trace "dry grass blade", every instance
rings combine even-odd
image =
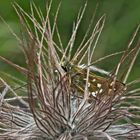
[[[127,48],[123,54],[120,60],[120,61],[115,69],[114,75],[119,76],[120,74],[120,81],[123,81],[121,82],[126,83],[129,75],[133,66],[138,55],[140,50],[140,38],[136,36],[138,34],[139,36],[140,26],[139,24],[138,26],[132,37],[132,38],[129,43]],[[137,42],[136,44],[135,46],[135,42]]]

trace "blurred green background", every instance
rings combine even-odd
[[[127,46],[132,34],[140,22],[140,0],[112,0],[106,0],[102,1],[95,0],[88,0],[88,4],[82,23],[81,23],[77,39],[77,45],[82,38],[86,31],[92,15],[95,10],[96,5],[98,1],[99,5],[96,13],[96,17],[94,22],[96,23],[99,18],[105,13],[107,16],[105,25],[96,50],[95,59],[108,54],[118,51],[124,50]],[[62,0],[62,2],[58,19],[58,25],[61,36],[63,40],[64,45],[66,45],[70,37],[72,30],[73,22],[76,18],[80,7],[84,5],[85,0]],[[7,26],[0,20],[0,55],[1,55],[22,66],[26,66],[25,65],[24,57],[21,51],[19,44],[15,38],[10,32]],[[16,1],[25,11],[30,12],[30,0],[0,0],[0,15],[14,31],[20,37],[20,27],[17,15],[12,5]],[[17,72],[12,68],[0,61],[0,70],[14,75],[22,77],[20,73]],[[135,67],[131,74],[130,79],[134,79],[140,75],[140,56],[136,63]],[[116,59],[110,60],[105,63],[103,63],[100,67],[110,71],[115,65],[118,61],[117,57]],[[59,0],[53,0],[51,16],[53,16],[59,3]],[[33,0],[45,13],[44,6],[44,0]]]

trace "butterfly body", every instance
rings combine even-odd
[[[92,71],[89,72],[88,82],[87,79],[87,70],[88,69],[84,68],[83,69],[77,66],[71,66],[70,70],[68,71],[69,77],[71,81],[71,87],[75,89],[78,93],[78,96],[82,96],[84,95],[86,83],[87,83],[89,96],[91,98],[99,98],[97,99],[107,96],[114,96],[122,94],[122,93],[125,89],[125,84],[124,84],[117,80],[114,81],[112,77],[111,76],[107,76],[105,77],[99,76]]]

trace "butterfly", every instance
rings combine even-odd
[[[87,87],[88,85],[89,98],[100,99],[106,96],[114,96],[122,94],[122,92],[126,89],[125,84],[117,80],[114,81],[112,77],[111,76],[107,76],[105,77],[97,75],[94,71],[90,71],[89,73],[88,82]],[[78,97],[83,97],[85,90],[85,88],[87,80],[87,68],[82,68],[78,66],[74,65],[68,66],[70,67],[66,67],[62,66],[62,68],[66,71],[69,76],[71,83],[71,85],[72,89],[76,90],[77,94],[78,92]]]

